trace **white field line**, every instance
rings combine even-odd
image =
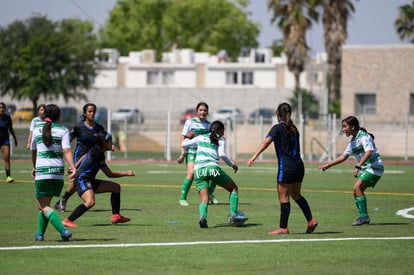
[[[5,247],[0,247],[0,251],[11,250],[25,250],[48,249],[57,249],[80,248],[114,248],[137,247],[151,247],[174,246],[188,246],[201,245],[242,244],[252,244],[275,243],[300,242],[327,242],[350,241],[378,241],[401,240],[414,240],[414,237],[351,237],[349,238],[337,238],[315,239],[288,239],[266,240],[246,240],[224,241],[206,241],[184,242],[177,242],[155,243],[140,243],[118,244],[100,244],[78,245],[48,245],[40,246],[42,245],[27,246]]]

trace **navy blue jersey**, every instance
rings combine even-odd
[[[273,126],[269,132],[266,138],[270,138],[274,141],[275,150],[278,160],[278,171],[277,182],[283,183],[302,182],[304,175],[304,165],[300,155],[300,150],[299,133],[297,130],[294,136],[289,135],[285,127],[284,123],[280,123]]]
[[[95,134],[100,133],[98,132],[104,131],[104,127],[101,125],[95,122],[94,126],[91,128],[84,122],[79,122],[70,133],[70,140],[77,139],[76,147],[74,151],[74,161],[75,163],[86,153],[96,144],[96,138]]]
[[[96,149],[92,149],[87,152],[85,156],[82,160],[77,169],[76,177],[75,182],[75,186],[78,185],[83,186],[88,184],[86,183],[92,183],[95,179],[96,175],[100,169],[103,169],[107,167],[105,160],[105,156],[104,152],[94,152],[95,157],[92,157],[92,151]]]
[[[5,141],[5,140],[9,140],[9,130],[12,126],[12,122],[11,118],[8,114],[4,114],[0,116],[0,140]]]

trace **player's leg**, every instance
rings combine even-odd
[[[188,206],[187,197],[187,196],[192,184],[194,175],[194,168],[195,154],[186,153],[186,162],[187,174],[183,182],[179,201],[180,205],[184,206]]]
[[[318,224],[317,221],[312,215],[311,209],[307,200],[302,196],[301,192],[301,188],[302,182],[292,183],[292,189],[291,196],[298,205],[302,211],[307,221],[307,226],[306,233],[312,233],[315,229]]]

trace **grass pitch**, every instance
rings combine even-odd
[[[397,211],[414,207],[414,167],[409,165],[386,165],[386,172],[375,188],[366,192],[371,225],[352,228],[351,223],[358,215],[353,199],[352,190],[354,182],[352,164],[339,165],[323,173],[317,170],[317,164],[306,164],[306,173],[303,185],[303,194],[309,202],[314,216],[320,223],[313,234],[305,234],[306,222],[298,206],[293,201],[289,225],[290,235],[273,236],[266,233],[278,227],[280,210],[275,186],[276,164],[257,164],[250,168],[239,162],[240,171],[234,175],[231,170],[223,166],[239,186],[240,198],[239,208],[249,217],[245,227],[230,227],[226,221],[229,210],[228,193],[218,186],[215,194],[220,203],[209,206],[208,221],[210,229],[200,229],[198,225],[198,196],[195,189],[191,190],[188,199],[190,206],[182,208],[178,203],[182,180],[185,176],[185,166],[172,163],[111,162],[110,167],[114,170],[134,169],[137,176],[113,179],[121,183],[121,214],[131,218],[131,222],[113,226],[110,221],[111,213],[109,194],[97,194],[95,206],[76,221],[79,227],[71,229],[73,236],[70,242],[62,243],[59,235],[50,224],[43,242],[34,242],[33,238],[37,227],[37,212],[34,199],[33,182],[30,176],[31,166],[29,162],[12,162],[12,173],[17,182],[6,185],[4,172],[0,174],[0,219],[0,274],[20,274],[29,272],[35,274],[203,274],[211,273],[266,274],[282,273],[287,274],[309,273],[314,274],[411,274],[414,269],[414,212],[406,211],[406,217],[396,215]],[[68,202],[67,209],[70,211],[82,202],[76,194]],[[61,219],[66,218],[70,213],[59,213]],[[107,178],[102,174],[97,174],[102,178]]]

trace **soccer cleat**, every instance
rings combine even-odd
[[[306,232],[308,234],[312,233],[314,231],[318,224],[317,220],[314,218],[312,218],[308,223],[307,229]]]
[[[123,223],[128,222],[132,219],[123,216],[119,214],[113,214],[111,220],[112,223]]]
[[[268,233],[268,234],[272,235],[281,234],[289,234],[289,232],[288,228],[279,228],[275,230]]]
[[[7,176],[6,181],[8,183],[13,183],[14,182],[14,178],[10,177],[12,176]]]
[[[62,222],[65,227],[69,227],[74,228],[78,226],[72,221],[68,219],[63,220]]]
[[[60,200],[56,202],[56,204],[54,206],[55,209],[61,211],[61,212],[65,212],[67,202],[66,199],[60,198]]]
[[[43,234],[38,233],[38,234],[35,235],[34,241],[44,241],[44,237]]]
[[[188,202],[184,199],[180,199],[179,202],[180,205],[183,206],[189,206]]]
[[[213,194],[209,194],[208,199],[209,197],[209,203],[214,204],[218,204],[219,202],[214,196]]]
[[[69,230],[65,229],[64,229],[61,234],[62,240],[64,242],[69,241],[69,240],[72,235],[72,234]]]
[[[208,228],[207,220],[204,218],[200,218],[199,222],[200,228]]]
[[[360,217],[357,218],[352,224],[352,226],[359,226],[365,224],[369,224],[370,222],[370,218],[368,217],[364,218],[360,216]]]

